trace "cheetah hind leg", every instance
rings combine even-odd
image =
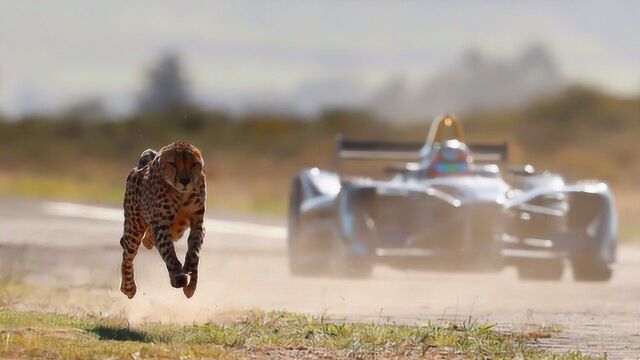
[[[151,229],[152,228],[147,228],[141,240],[146,249],[150,250],[154,247],[155,243],[155,241],[153,233]]]

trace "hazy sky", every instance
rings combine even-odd
[[[288,93],[305,84],[324,81],[347,80],[371,89],[393,76],[403,75],[411,79],[422,79],[456,58],[467,48],[475,47],[492,56],[509,58],[516,55],[531,42],[543,43],[555,57],[563,74],[570,79],[594,84],[615,92],[635,93],[640,87],[640,1],[371,1],[108,1],[24,1],[0,0],[0,111],[11,114],[60,108],[64,104],[92,96],[104,96],[113,106],[122,108],[133,102],[133,96],[142,86],[143,70],[164,51],[175,50],[183,56],[191,84],[201,99],[231,99],[253,94]]]

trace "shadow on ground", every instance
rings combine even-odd
[[[154,342],[148,334],[144,332],[140,331],[133,330],[129,328],[124,327],[106,326],[101,325],[90,329],[88,331],[97,335],[100,340],[130,341],[149,343]]]

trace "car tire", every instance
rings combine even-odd
[[[302,184],[298,178],[294,178],[291,189],[288,219],[287,244],[289,271],[293,276],[315,276],[324,274],[328,265],[325,258],[318,256],[314,256],[314,252],[309,245],[309,241],[306,241],[303,236],[305,226],[307,226],[300,215],[300,208],[303,194]]]
[[[365,193],[365,196],[352,199],[354,205],[351,209],[352,217],[355,221],[352,225],[353,231],[348,238],[342,233],[339,241],[333,244],[330,267],[333,275],[340,278],[359,279],[363,279],[371,277],[374,266],[374,260],[372,247],[374,236],[374,231],[371,226],[371,217],[367,210],[366,202],[368,198]]]
[[[604,282],[611,279],[613,272],[612,268],[607,264],[597,261],[586,259],[574,258],[571,263],[574,281],[583,282],[591,281],[594,282]]]
[[[530,260],[529,259],[521,261],[517,266],[519,279],[524,280],[547,281],[557,281],[561,280],[564,272],[564,264],[563,259],[539,260]]]

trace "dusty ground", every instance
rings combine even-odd
[[[608,358],[640,358],[640,248],[621,247],[619,267],[612,281],[605,283],[573,283],[568,272],[562,282],[520,282],[511,268],[497,274],[474,274],[402,271],[385,267],[377,267],[371,280],[340,280],[293,278],[287,272],[282,223],[250,218],[257,225],[225,221],[209,222],[207,238],[202,254],[200,285],[193,299],[186,301],[181,291],[170,288],[164,265],[156,252],[142,249],[136,261],[138,293],[132,302],[118,292],[120,252],[118,242],[121,232],[117,211],[54,206],[41,203],[0,199],[0,272],[6,280],[17,280],[74,290],[90,291],[95,297],[43,299],[42,306],[70,312],[121,312],[132,322],[152,320],[183,322],[219,320],[249,308],[279,309],[329,315],[335,318],[387,320],[416,324],[427,321],[474,319],[497,324],[499,328],[518,329],[534,324],[563,330],[552,338],[541,340],[539,346],[565,351],[576,350],[596,355],[607,354]],[[183,255],[185,242],[181,241],[177,246]]]

